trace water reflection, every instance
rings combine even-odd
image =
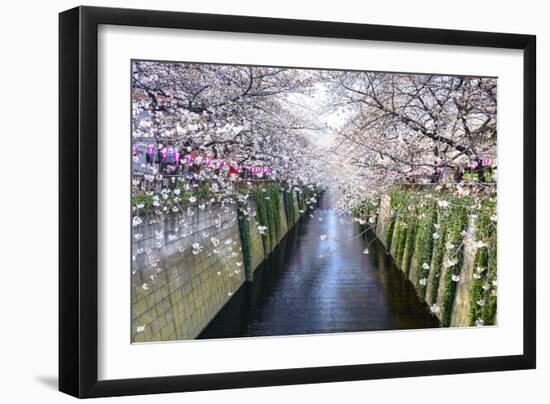
[[[253,336],[282,335],[437,327],[437,321],[431,316],[427,307],[419,301],[412,285],[392,263],[381,244],[375,239],[370,245],[368,255],[363,254],[365,247],[373,237],[372,233],[361,236],[359,226],[348,219],[343,224],[335,210],[331,209],[331,200],[328,194],[313,213],[313,217],[306,216],[291,230],[278,247],[255,273],[254,282],[243,285],[228,303],[203,331],[199,338],[221,338]],[[333,248],[335,252],[323,260],[318,256]],[[320,239],[325,234],[339,241]]]

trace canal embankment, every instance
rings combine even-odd
[[[168,214],[160,218],[146,218],[133,229],[134,238],[132,248],[133,271],[132,276],[132,342],[189,339],[195,338],[230,299],[246,280],[252,280],[257,269],[300,218],[300,213],[305,211],[304,196],[294,191],[282,190],[274,185],[266,188],[259,188],[240,201],[223,206],[219,204],[205,205],[198,204],[192,208]]]
[[[371,216],[375,222],[375,233],[404,276],[414,285],[419,298],[427,303],[442,326],[446,327],[496,324],[496,226],[495,218],[496,206],[492,201],[481,203],[471,197],[438,199],[430,193],[396,192],[395,194],[382,197],[376,210],[371,210]]]

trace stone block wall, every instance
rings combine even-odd
[[[132,265],[132,342],[164,341],[196,338],[200,333],[245,281],[245,274],[236,205],[226,206],[214,206],[203,210],[195,209],[195,213],[174,213],[157,222],[144,221],[133,228]],[[252,213],[249,218],[251,249],[251,264],[253,270],[257,269],[270,252],[265,252],[259,231]],[[288,228],[281,194],[281,229],[280,240],[288,233]],[[250,200],[251,213],[255,211],[254,203]],[[193,243],[199,243],[200,249],[193,249]],[[297,204],[295,225],[299,217]]]

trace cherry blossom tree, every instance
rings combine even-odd
[[[343,206],[350,206],[371,194],[383,194],[396,184],[425,183],[462,185],[464,174],[474,170],[483,176],[479,186],[495,180],[497,127],[496,122],[496,78],[392,73],[294,69],[271,67],[137,61],[132,65],[133,137],[135,142],[153,143],[159,149],[168,145],[181,152],[177,157],[193,154],[200,157],[193,163],[204,168],[195,170],[195,180],[209,183],[213,191],[232,194],[237,183],[247,178],[245,167],[267,167],[255,177],[297,185],[317,183],[345,191]],[[226,166],[208,167],[210,160],[231,162],[237,169]],[[150,175],[163,177],[153,166]]]
[[[351,175],[347,181],[349,192],[360,193],[365,187],[370,191],[385,192],[394,185],[421,181],[436,184],[445,183],[460,184],[463,174],[474,169],[478,171],[484,165],[489,166],[486,180],[494,181],[489,176],[496,168],[496,144],[497,136],[496,113],[497,106],[496,97],[497,81],[493,78],[366,72],[333,72],[319,74],[331,90],[331,104],[344,110],[349,115],[346,124],[335,130],[335,154],[350,167]]]
[[[303,166],[308,157],[301,152],[308,149],[309,141],[302,131],[312,125],[310,115],[293,104],[289,97],[294,94],[306,94],[310,89],[314,75],[309,71],[292,69],[260,67],[177,63],[134,62],[132,76],[133,102],[133,135],[135,140],[150,139],[159,144],[165,143],[181,149],[185,153],[199,150],[215,159],[228,159],[240,164],[269,166],[272,179],[293,179],[305,182]]]

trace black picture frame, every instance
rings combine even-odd
[[[536,363],[536,123],[536,36],[527,35],[389,26],[176,12],[86,7],[78,7],[59,14],[59,266],[59,391],[81,398],[205,390],[313,383],[525,369],[535,369]],[[507,356],[289,369],[98,381],[98,83],[98,28],[100,24],[252,33],[413,43],[518,49],[523,51],[523,146],[523,204],[523,354]]]

